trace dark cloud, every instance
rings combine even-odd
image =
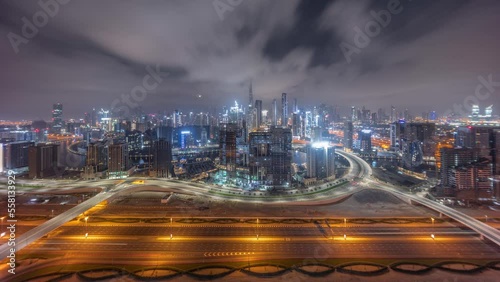
[[[407,107],[417,113],[423,110],[446,111],[455,103],[462,103],[466,96],[473,94],[479,75],[493,74],[495,82],[500,80],[497,28],[500,24],[500,3],[493,0],[476,1],[432,0],[413,1],[401,0],[402,12],[392,16],[389,24],[348,63],[339,47],[340,42],[353,43],[355,25],[362,27],[373,18],[369,12],[386,9],[388,1],[256,0],[244,1],[220,19],[211,2],[203,0],[149,1],[70,1],[26,44],[21,44],[16,55],[7,37],[10,31],[21,35],[22,17],[30,19],[40,8],[37,0],[18,1],[4,0],[0,2],[0,60],[2,67],[0,78],[0,119],[49,118],[51,103],[62,102],[65,106],[65,116],[78,118],[93,107],[109,108],[112,102],[141,83],[148,66],[158,66],[167,74],[162,82],[140,105],[145,111],[160,112],[177,108],[187,110],[211,110],[237,101],[246,101],[249,81],[253,79],[255,96],[267,103],[286,91],[302,105],[333,104],[344,106],[366,106],[374,109],[391,105]],[[500,108],[499,101],[487,100],[480,103],[494,104],[494,109]]]

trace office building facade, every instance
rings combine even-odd
[[[57,170],[58,158],[58,144],[48,144],[40,143],[35,146],[29,147],[28,157],[29,177],[32,178],[41,178],[50,177],[56,175]]]
[[[292,134],[290,128],[276,127],[272,127],[268,130],[260,130],[250,133],[249,144],[249,164],[250,186],[255,187],[289,187],[291,182],[291,172],[292,148],[291,144],[292,138]]]

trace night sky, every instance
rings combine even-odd
[[[228,0],[217,0],[230,9],[218,13],[212,0],[145,1],[75,0],[59,5],[59,9],[33,37],[18,44],[16,53],[11,43],[13,33],[22,37],[23,17],[33,23],[33,15],[42,9],[37,1],[0,0],[0,59],[1,65],[0,88],[0,119],[49,119],[52,103],[64,103],[64,118],[80,118],[93,107],[109,108],[112,102],[142,83],[148,65],[162,70],[162,82],[139,105],[147,112],[170,111],[177,108],[186,111],[212,111],[235,102],[248,103],[248,84],[252,79],[255,99],[264,99],[264,108],[269,108],[270,101],[285,92],[298,100],[300,106],[313,106],[322,103],[344,106],[364,106],[376,111],[380,106],[388,110],[391,104],[401,109],[407,107],[417,116],[423,111],[435,110],[441,113],[463,102],[468,95],[473,95],[480,76],[492,75],[494,81],[500,82],[500,1],[491,0],[465,1],[454,0],[434,1],[400,0],[399,13],[393,14],[385,27],[347,61],[340,47],[342,41],[354,47],[355,26],[363,30],[374,17],[369,13],[388,9],[388,1],[251,0],[231,1],[236,6],[227,6]],[[494,103],[494,113],[498,114],[500,107],[500,85],[490,98],[481,100],[481,108]]]

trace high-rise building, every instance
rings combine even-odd
[[[250,185],[256,187],[268,186],[279,187],[289,187],[291,180],[291,170],[292,148],[291,144],[292,138],[291,130],[289,128],[277,127],[272,127],[268,130],[263,129],[250,133],[249,144],[249,163]]]
[[[479,117],[480,111],[479,105],[472,105],[472,112],[471,116],[473,119],[477,119]]]
[[[493,129],[492,140],[492,151],[493,173],[496,175],[500,175],[500,129],[495,129],[494,131]]]
[[[234,123],[229,123],[225,124],[221,124],[219,136],[220,161],[220,163],[226,170],[230,176],[233,176],[236,171],[236,143],[238,126]]]
[[[468,196],[477,199],[481,190],[490,190],[492,187],[491,181],[490,179],[492,176],[491,164],[487,163],[479,163],[465,166],[453,167],[449,169],[448,174],[448,184],[457,192],[461,190],[472,190],[476,193]],[[488,200],[491,200],[491,196],[490,196]]]
[[[283,126],[287,126],[288,124],[288,108],[287,93],[282,93],[282,116],[281,125]]]
[[[500,129],[500,126],[460,126],[457,130],[455,137],[455,146],[465,148],[470,148],[477,149],[480,157],[482,157],[490,159],[492,155],[494,135],[494,130]]]
[[[93,107],[91,114],[91,127],[96,127],[98,122],[97,113],[96,109],[94,108]]]
[[[100,142],[93,143],[89,143],[87,148],[86,161],[86,166],[90,168],[94,172],[101,172],[107,169],[108,163],[108,156],[107,147],[104,143]]]
[[[363,129],[365,130],[361,130],[358,134],[358,139],[360,142],[360,152],[363,154],[371,154],[372,152],[371,138],[372,132],[371,130]]]
[[[410,168],[414,168],[419,166],[424,163],[423,162],[423,158],[424,154],[423,153],[422,142],[421,142],[417,140],[410,141],[412,140],[402,139],[401,144],[402,142],[402,160],[405,167]]]
[[[262,124],[262,100],[256,100],[255,103],[255,124],[254,128],[257,128],[261,126]]]
[[[157,139],[164,139],[171,144],[173,143],[173,127],[167,126],[158,126],[156,129],[156,135]]]
[[[52,117],[52,132],[57,134],[61,133],[61,131],[63,127],[63,105],[60,103],[55,103],[57,104],[53,104]]]
[[[487,118],[491,118],[492,116],[493,108],[492,110],[493,105],[491,105],[485,108],[485,117]]]
[[[305,114],[304,122],[303,126],[304,130],[304,136],[308,138],[311,138],[312,134],[313,122],[313,115],[311,111],[306,111]]]
[[[91,117],[90,113],[86,112],[84,114],[84,120],[85,126],[90,126],[91,124]]]
[[[390,124],[390,142],[391,150],[398,151],[402,149],[401,144],[401,140],[403,137],[405,132],[406,124],[404,120],[399,120],[401,121],[394,122]]]
[[[479,158],[477,150],[469,148],[441,148],[441,167],[440,171],[441,179],[441,185],[444,187],[451,187],[449,178],[450,174],[450,169],[456,167],[465,166],[477,162]]]
[[[351,121],[357,121],[358,117],[356,109],[353,105],[351,108]]]
[[[335,149],[326,142],[318,142],[310,145],[306,147],[307,161],[307,178],[326,179],[333,179],[335,176]]]
[[[29,147],[28,157],[29,175],[30,178],[40,178],[52,176],[56,174],[57,167],[58,161],[58,144],[48,144],[40,143],[35,146]]]
[[[344,124],[344,138],[343,143],[344,149],[351,150],[353,149],[353,137],[354,129],[352,121],[346,121]]]
[[[108,145],[108,170],[109,178],[123,178],[128,176],[129,162],[128,146],[124,143],[120,143],[116,144]]]
[[[277,126],[278,115],[277,104],[277,100],[275,99],[273,99],[272,108],[272,126]]]
[[[248,105],[246,111],[246,117],[244,130],[244,134],[243,138],[245,142],[248,142],[248,135],[253,129],[256,122],[255,119],[254,101],[253,92],[253,85],[251,80],[249,87],[249,91],[248,96],[249,94],[249,100]],[[230,121],[228,122],[238,123],[239,125],[238,121]]]
[[[292,113],[292,132],[293,136],[301,136],[301,116],[299,112],[294,112],[296,113]]]
[[[180,150],[181,149],[185,149],[193,145],[193,141],[192,134],[190,130],[181,130],[179,134],[179,142],[178,142]]]
[[[0,172],[19,168],[28,167],[29,148],[34,146],[34,142],[28,141],[20,141],[16,142],[6,142],[0,143]]]
[[[153,160],[152,175],[162,178],[167,178],[172,176],[171,172],[173,171],[172,164],[172,148],[170,143],[165,139],[154,140],[152,148],[153,154]]]
[[[393,106],[391,106],[390,121],[392,123],[397,121],[398,117],[397,118],[396,108]]]

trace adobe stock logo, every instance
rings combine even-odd
[[[465,98],[462,104],[453,104],[453,108],[446,111],[443,115],[443,117],[448,117],[454,113],[459,115],[463,117],[467,117],[472,110],[472,105],[479,105],[481,101],[488,99],[496,91],[495,87],[500,87],[500,81],[493,81],[493,75],[489,74],[486,78],[482,76],[477,76],[478,84],[476,85],[474,95],[470,95]]]
[[[155,90],[162,82],[164,78],[170,74],[167,72],[162,72],[158,64],[154,70],[149,64],[146,68],[147,74],[143,77],[141,85],[137,85],[131,89],[130,94],[122,94],[121,98],[117,98],[111,103],[111,107],[113,114],[125,116],[129,115],[131,110],[137,107],[143,101],[144,101],[150,92]]]
[[[392,15],[396,15],[402,12],[403,8],[399,0],[390,0],[387,4],[387,10],[381,10],[377,12],[373,10],[369,11],[374,20],[366,21],[363,31],[359,26],[355,26],[353,29],[355,33],[353,40],[354,45],[350,44],[345,41],[341,42],[339,46],[347,62],[350,63],[352,60],[351,56],[354,54],[360,54],[363,49],[369,46],[371,42],[371,38],[378,36],[383,28],[387,27],[391,23]]]
[[[40,28],[46,26],[49,22],[49,17],[54,18],[59,12],[60,5],[64,5],[68,4],[70,0],[41,0],[37,2],[41,9],[34,13],[31,21],[25,17],[22,17],[21,20],[23,22],[23,26],[21,29],[21,35],[13,32],[8,32],[7,37],[15,53],[18,54],[19,52],[19,45],[24,44],[28,44],[29,40],[35,37],[38,33]]]
[[[24,17],[21,18],[23,25],[21,29],[21,35],[11,32],[7,33],[7,37],[15,53],[18,54],[20,45],[29,43],[29,39],[34,38],[38,33],[40,28],[42,28],[47,25],[49,21],[49,17],[52,18],[58,14],[60,10],[60,5],[65,5],[71,1],[69,0],[41,0],[37,2],[41,9],[34,13],[31,22],[28,18]]]
[[[220,20],[223,21],[224,19],[224,14],[227,12],[231,12],[244,1],[242,0],[213,0],[212,4]]]

